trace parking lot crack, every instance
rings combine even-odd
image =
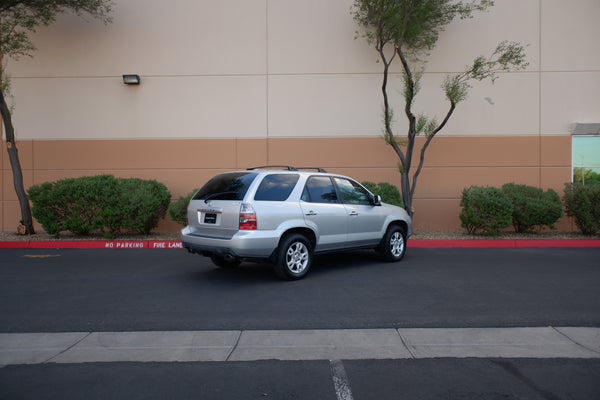
[[[230,361],[230,359],[232,355],[236,350],[238,347],[243,331],[239,331],[239,333],[238,335],[235,343],[227,356],[225,361]]]
[[[575,340],[559,329],[553,326],[551,326],[552,329],[570,341],[576,345],[581,347],[596,354],[600,354],[600,352],[581,343]]]
[[[411,357],[411,358],[415,359],[416,357],[409,345],[408,345],[398,329],[396,329],[396,331],[402,343],[405,348],[409,353]]]
[[[560,397],[559,397],[550,391],[543,388],[536,383],[530,378],[523,374],[515,364],[507,360],[491,360],[491,362],[503,368],[507,372],[532,389],[540,395],[546,400],[560,400]]]
[[[52,362],[52,360],[58,357],[67,352],[76,346],[87,338],[93,333],[91,332],[87,332],[83,337],[65,349],[56,354],[41,363],[47,363]]]

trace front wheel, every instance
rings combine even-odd
[[[383,238],[378,250],[383,259],[390,262],[400,261],[404,256],[406,249],[406,235],[405,231],[402,227],[394,225],[389,228]]]
[[[277,257],[274,266],[275,273],[281,278],[291,280],[295,280],[300,279],[305,276],[308,272],[312,263],[312,248],[310,242],[305,236],[298,234],[293,234],[286,237],[282,240],[278,249]]]

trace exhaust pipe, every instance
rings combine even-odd
[[[224,259],[229,262],[232,262],[236,260],[236,257],[231,254],[230,255],[229,253],[224,255]]]

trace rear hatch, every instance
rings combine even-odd
[[[199,236],[228,239],[238,232],[240,220],[240,209],[244,198],[250,186],[258,174],[257,172],[232,172],[218,175],[209,180],[194,196],[188,205],[188,225],[191,229],[193,234]]]

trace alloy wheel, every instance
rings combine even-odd
[[[394,232],[390,239],[390,251],[394,257],[398,257],[402,254],[404,247],[404,240],[402,234],[399,232]]]
[[[308,266],[309,258],[308,248],[301,242],[293,242],[289,247],[286,254],[286,265],[290,271],[296,274],[302,273],[306,268]]]

